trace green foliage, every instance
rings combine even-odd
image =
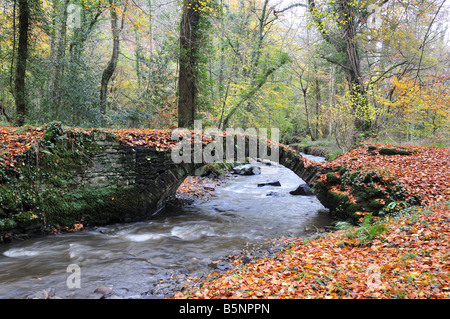
[[[0,219],[0,230],[6,230],[14,228],[17,224],[17,222],[13,219],[7,218],[3,218],[5,219]],[[1,239],[0,241],[1,243]]]
[[[351,223],[342,221],[336,223],[336,228],[340,230],[347,230],[347,237],[358,240],[358,246],[362,246],[366,245],[371,242],[375,238],[388,230],[387,226],[381,224],[373,221],[372,213],[368,213],[370,214],[365,215],[361,224],[357,226],[353,226]]]
[[[333,161],[334,160],[338,157],[343,154],[343,151],[341,150],[335,150],[334,152],[333,150],[331,154],[327,156],[327,160],[329,161]]]
[[[358,141],[373,137],[405,141],[420,140],[443,146],[448,142],[448,112],[447,75],[442,74],[445,59],[441,53],[448,51],[441,22],[447,13],[443,8],[438,12],[439,3],[426,1],[413,5],[404,5],[398,1],[383,5],[382,27],[375,31],[367,26],[367,2],[355,1],[351,2],[322,0],[308,1],[309,8],[305,22],[294,23],[295,7],[277,14],[274,5],[266,0],[255,1],[243,0],[236,2],[212,0],[197,2],[202,12],[198,32],[198,44],[195,49],[198,64],[195,69],[197,88],[198,119],[204,120],[204,126],[215,125],[237,105],[239,110],[233,114],[228,127],[278,127],[284,143],[291,144],[310,136],[315,140],[323,138],[333,145],[327,150],[328,160],[333,159]],[[124,31],[127,41],[121,41],[118,64],[109,86],[106,115],[99,113],[99,91],[102,73],[111,54],[111,32],[109,23],[104,23],[108,9],[107,1],[70,1],[81,8],[81,28],[63,28],[63,7],[68,1],[30,1],[32,23],[29,34],[29,53],[26,78],[27,124],[41,125],[55,119],[71,126],[92,127],[96,126],[170,128],[176,127],[177,95],[177,79],[180,53],[180,2],[171,2],[162,7],[147,0],[117,1],[120,18],[124,17]],[[0,123],[11,125],[15,114],[14,71],[17,64],[18,16],[17,5],[14,18],[14,1],[6,1],[0,9]],[[364,93],[350,92],[354,84],[348,82],[351,67],[359,63],[358,80],[364,87]],[[359,61],[349,59],[344,34],[350,35],[359,55],[352,56]],[[417,24],[404,18],[417,12]],[[442,136],[441,142],[425,141],[437,135]],[[431,38],[437,40],[432,46],[422,46]],[[345,28],[350,25],[355,26],[352,34]],[[386,46],[376,47],[382,41]],[[410,54],[405,60],[404,51]]]
[[[60,61],[46,60],[41,56],[30,64],[30,76],[28,77],[29,115],[26,122],[33,125],[42,125],[54,120],[64,122],[66,125],[88,127],[98,126],[100,122],[98,88],[100,81],[98,74],[93,73],[88,57],[80,56],[79,58],[71,60],[67,58]],[[53,86],[48,83],[52,75],[51,71],[56,67],[62,68],[66,71],[58,84],[60,93],[59,100],[55,101],[55,95]]]

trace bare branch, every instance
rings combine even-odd
[[[421,49],[421,53],[420,57],[419,64],[415,80],[416,81],[419,76],[420,68],[420,67],[422,63],[424,51],[426,43],[426,39],[427,40],[432,26],[442,7],[446,1],[444,0],[440,5],[437,10],[434,16],[429,25],[425,35],[424,38],[424,39],[419,49]]]
[[[294,3],[296,4],[292,4],[285,8],[280,10],[275,10],[274,8],[274,14],[276,15],[280,13],[282,13],[291,9],[295,7],[303,7],[307,8],[308,6],[306,4],[302,3]]]

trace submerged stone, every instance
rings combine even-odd
[[[261,174],[261,170],[260,169],[257,165],[251,164],[243,164],[245,165],[241,165],[234,167],[233,168],[234,173],[241,175],[257,175]]]
[[[293,191],[290,191],[291,196],[292,195],[296,195],[309,196],[314,195],[311,190],[309,186],[306,184],[300,184],[297,189]]]
[[[271,186],[275,186],[280,187],[281,185],[282,184],[278,181],[274,181],[272,182],[258,183],[257,187],[258,185],[258,187]]]

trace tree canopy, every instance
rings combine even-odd
[[[290,143],[304,139],[332,139],[344,149],[361,139],[374,138],[408,141],[436,135],[448,136],[449,87],[448,8],[443,0],[352,0],[301,0],[297,1],[253,0],[189,0],[181,1],[159,0],[2,0],[0,7],[0,119],[4,125],[41,125],[53,120],[80,127],[98,127],[169,128],[191,126],[195,119],[203,120],[204,125],[224,129],[228,127],[278,127],[284,143]]]

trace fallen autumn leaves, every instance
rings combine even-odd
[[[348,232],[342,230],[308,239],[296,238],[285,239],[289,247],[274,257],[257,260],[222,274],[210,274],[207,279],[196,283],[194,287],[176,294],[176,298],[349,298],[449,298],[450,294],[449,232],[450,228],[449,150],[445,148],[423,147],[409,147],[411,155],[384,156],[367,151],[368,145],[362,145],[330,163],[320,164],[307,163],[310,165],[323,165],[329,167],[343,166],[352,170],[363,168],[383,170],[390,178],[396,178],[404,185],[411,196],[420,196],[423,206],[413,207],[379,221],[388,229],[374,240],[365,245],[359,245],[358,239],[348,236]],[[377,144],[372,146],[372,150],[386,146]]]
[[[449,280],[449,205],[441,204],[430,210],[418,208],[411,212],[386,219],[385,224],[389,226],[389,231],[369,245],[360,247],[355,246],[351,238],[347,238],[344,230],[305,240],[298,238],[286,239],[290,244],[289,248],[272,258],[258,260],[223,274],[211,274],[208,281],[197,283],[197,287],[186,292],[177,294],[176,298],[359,298],[448,298],[450,293]]]
[[[450,149],[441,147],[424,147],[404,146],[396,147],[391,145],[375,144],[364,144],[359,147],[345,153],[332,162],[319,164],[326,167],[332,167],[343,166],[351,170],[355,170],[360,168],[373,169],[384,172],[390,178],[395,178],[408,189],[409,196],[419,196],[423,204],[429,204],[437,202],[444,202],[450,199]],[[411,153],[407,156],[401,155],[387,156],[378,154],[383,149],[389,149],[394,147],[404,151],[405,149]]]

